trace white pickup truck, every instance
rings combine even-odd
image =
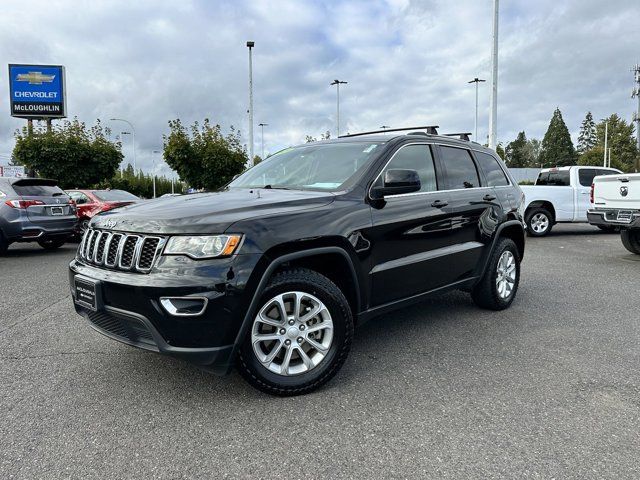
[[[594,179],[591,192],[591,208],[588,212],[588,219],[591,225],[621,228],[621,237],[623,245],[631,252],[640,255],[640,174],[622,174],[613,176],[599,176]]]
[[[546,236],[557,222],[577,222],[584,223],[588,222],[587,212],[590,207],[590,190],[594,177],[601,175],[616,175],[622,173],[618,170],[610,168],[586,166],[572,166],[568,167],[549,168],[541,170],[534,186],[521,185],[521,188],[525,195],[525,221],[527,225],[528,234],[532,236]],[[602,230],[613,230],[616,226],[598,225]]]

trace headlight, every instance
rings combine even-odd
[[[174,236],[169,239],[164,250],[164,255],[185,255],[195,259],[199,259],[212,258],[232,255],[240,243],[241,235],[217,235],[215,236]]]

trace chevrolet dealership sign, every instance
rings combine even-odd
[[[25,65],[9,64],[9,71],[11,115],[15,117],[44,119],[49,118],[66,118],[65,70],[63,66]]]

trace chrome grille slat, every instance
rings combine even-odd
[[[166,238],[157,236],[149,236],[141,234],[129,234],[104,230],[90,229],[85,232],[78,250],[78,257],[90,264],[105,268],[143,273],[148,273],[153,267]]]

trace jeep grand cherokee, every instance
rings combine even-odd
[[[342,366],[350,349],[354,328],[368,319],[450,289],[465,289],[480,307],[498,310],[509,307],[517,292],[524,247],[523,194],[495,153],[473,142],[414,131],[410,134],[349,136],[283,150],[242,174],[220,192],[169,198],[98,215],[92,221],[69,268],[75,309],[98,331],[114,339],[144,349],[186,359],[216,373],[226,373],[235,365],[251,385],[274,395],[294,395],[312,391],[332,378]]]

